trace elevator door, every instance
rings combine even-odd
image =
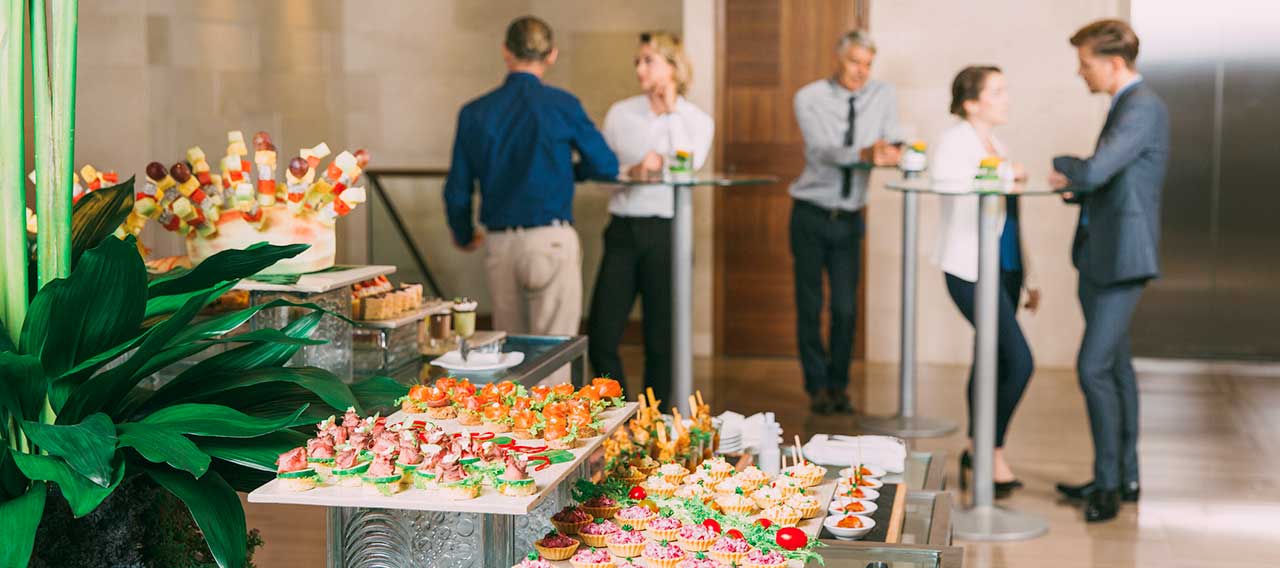
[[[1142,41],[1138,65],[1147,82],[1168,102],[1172,126],[1172,152],[1163,201],[1162,278],[1148,287],[1133,324],[1133,352],[1141,356],[1280,360],[1280,55],[1280,6],[1271,0],[1220,0],[1210,7],[1201,0],[1132,0],[1132,22]]]

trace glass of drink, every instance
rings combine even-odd
[[[456,298],[453,303],[452,312],[453,328],[455,333],[461,338],[466,339],[474,335],[476,326],[476,311],[479,305],[476,301],[466,298]]]

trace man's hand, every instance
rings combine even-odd
[[[1024,306],[1031,313],[1036,313],[1040,304],[1041,296],[1041,291],[1037,288],[1027,288],[1027,301]]]
[[[872,145],[873,155],[873,163],[877,166],[897,166],[901,158],[902,151],[899,146],[892,145],[882,139],[877,141]]]
[[[1055,190],[1060,190],[1064,189],[1070,185],[1070,181],[1063,173],[1056,171],[1050,173],[1048,180],[1050,187]]]
[[[633,179],[645,179],[653,177],[660,177],[664,162],[663,157],[655,152],[649,151],[641,161],[627,170],[627,176]]]
[[[478,229],[476,229],[470,242],[465,245],[460,244],[455,241],[455,246],[464,252],[474,252],[483,246],[485,239],[485,233]]]
[[[875,166],[882,167],[888,167],[895,166],[899,163],[902,151],[900,147],[893,145],[882,139],[880,139],[868,147],[863,148],[859,153],[859,161],[863,163],[869,163]]]

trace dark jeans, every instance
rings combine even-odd
[[[673,339],[672,308],[672,227],[671,219],[652,217],[625,217],[613,216],[604,233],[605,249],[595,286],[588,320],[589,356],[595,374],[608,376],[625,383],[625,375],[618,349],[637,295],[642,296],[645,386],[652,388],[656,397],[672,405],[677,401],[670,401]]]
[[[1002,272],[998,300],[996,419],[995,448],[1003,447],[1010,420],[1027,386],[1034,368],[1032,355],[1016,318],[1023,278],[1022,272]],[[968,321],[974,325],[975,300],[976,284],[945,273],[947,289],[953,301]],[[969,423],[968,435],[972,438],[975,421],[974,410],[975,367],[971,365],[968,387]]]
[[[849,384],[849,370],[855,334],[856,298],[864,224],[861,212],[845,212],[835,213],[800,200],[793,200],[790,228],[790,243],[792,252],[797,313],[797,338],[804,375],[804,388],[811,396],[828,388],[844,392]],[[829,353],[823,346],[819,327],[823,301],[823,276],[825,270],[830,298]]]
[[[1085,320],[1085,328],[1077,363],[1080,386],[1085,396],[1095,452],[1094,480],[1102,489],[1115,489],[1136,484],[1139,480],[1137,445],[1139,421],[1139,400],[1128,335],[1130,323],[1146,281],[1131,282],[1102,286],[1094,284],[1082,275],[1079,279],[1079,296]]]

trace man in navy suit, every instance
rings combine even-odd
[[[1095,451],[1094,480],[1082,485],[1059,484],[1057,488],[1066,497],[1085,500],[1085,519],[1091,523],[1115,518],[1121,501],[1137,501],[1140,492],[1137,447],[1139,414],[1138,393],[1129,344],[1129,324],[1147,281],[1159,276],[1158,256],[1161,193],[1169,154],[1169,120],[1166,106],[1135,69],[1139,41],[1131,26],[1120,20],[1100,20],[1081,29],[1069,41],[1078,49],[1079,73],[1093,93],[1107,93],[1113,101],[1092,157],[1061,156],[1054,158],[1050,186],[1063,191],[1068,202],[1080,205],[1080,214],[1071,255],[1079,273],[1079,297],[1086,324],[1077,362],[1079,381],[1086,400]]]

